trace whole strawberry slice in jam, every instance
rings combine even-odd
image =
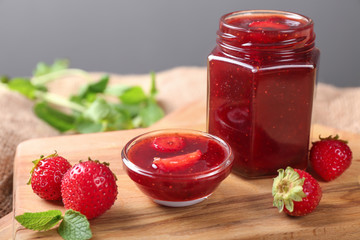
[[[155,137],[153,141],[153,148],[159,151],[164,152],[171,152],[178,151],[184,148],[185,144],[185,142],[183,138],[182,137],[174,136],[163,136],[159,137]]]
[[[154,159],[153,164],[154,164],[161,170],[167,172],[182,170],[191,166],[196,163],[200,159],[202,154],[200,150],[195,150],[197,151],[185,154],[172,157],[164,158],[154,157]]]

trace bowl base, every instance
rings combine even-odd
[[[210,195],[207,196],[202,198],[201,198],[193,200],[185,201],[163,201],[165,200],[151,199],[157,204],[169,207],[184,207],[193,205],[201,202],[208,198]]]

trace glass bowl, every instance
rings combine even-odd
[[[180,129],[165,129],[150,132],[140,135],[130,140],[124,147],[121,154],[124,167],[128,175],[136,184],[141,191],[155,202],[161,205],[172,207],[180,207],[189,206],[200,202],[210,196],[222,181],[230,174],[233,163],[233,155],[230,147],[226,142],[219,138],[210,134],[196,130]],[[172,165],[168,168],[163,169],[158,163],[154,164],[154,159],[161,159],[165,161],[181,158],[188,164],[188,158],[183,156],[193,155],[201,151],[201,157],[194,163],[184,166],[184,162],[180,161]],[[173,137],[182,139],[182,144],[179,149],[179,144],[169,145],[170,149],[160,149],[155,143],[155,139],[173,139]],[[175,149],[171,149],[171,146],[175,146]]]

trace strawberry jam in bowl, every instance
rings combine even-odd
[[[210,196],[222,181],[230,174],[233,163],[233,157],[231,149],[227,143],[221,139],[208,133],[194,130],[182,129],[166,129],[149,132],[136,137],[129,141],[124,147],[122,151],[122,158],[124,167],[129,177],[134,181],[141,191],[149,197],[156,203],[171,207],[180,207],[189,206],[200,202]]]

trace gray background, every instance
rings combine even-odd
[[[223,0],[219,1],[201,0],[184,0],[180,1],[160,0],[104,0],[100,1],[82,0],[0,0],[0,73],[12,76],[29,76],[37,62],[42,61],[50,63],[57,58],[70,58],[71,66],[91,71],[104,71],[122,74],[147,73],[152,70],[159,71],[178,66],[206,66],[206,57],[215,45],[216,32],[220,15],[237,10],[260,9],[273,9],[293,11],[313,18],[317,35],[317,45],[321,51],[321,59],[319,81],[346,87],[351,86],[360,86],[360,30],[360,0],[320,0],[316,1],[304,0],[300,1],[280,0],[273,1],[239,0]]]

